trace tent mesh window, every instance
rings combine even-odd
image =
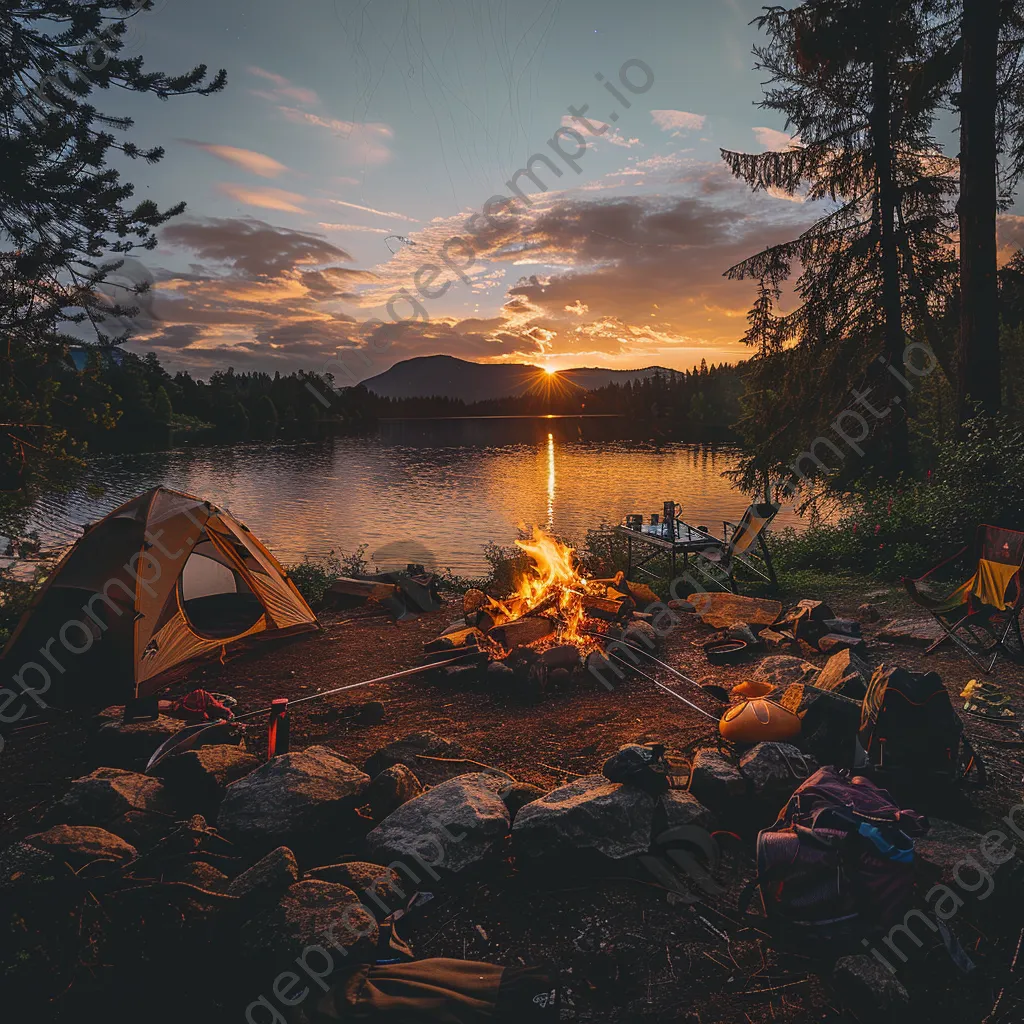
[[[224,562],[223,556],[204,534],[186,561],[178,582],[178,596],[181,608],[191,628],[203,637],[226,638],[242,634],[256,624],[264,613],[262,604],[239,573]]]

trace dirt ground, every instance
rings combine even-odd
[[[817,972],[821,966],[798,954],[777,950],[765,935],[738,924],[733,898],[753,873],[751,834],[738,839],[723,833],[720,876],[729,896],[694,907],[675,902],[636,865],[625,865],[616,875],[580,864],[571,871],[516,872],[509,864],[436,888],[433,899],[402,923],[402,933],[419,957],[448,956],[506,964],[552,964],[564,976],[579,1021],[807,1022],[853,1020]],[[552,694],[532,706],[482,685],[460,687],[416,677],[375,685],[296,707],[291,716],[291,747],[325,744],[357,764],[392,740],[426,728],[460,744],[465,758],[496,767],[548,791],[572,777],[599,772],[604,759],[626,742],[654,740],[683,753],[706,741],[715,744],[715,724],[643,679],[632,679],[610,692],[600,687]],[[461,612],[452,607],[402,623],[363,610],[323,615],[324,630],[228,663],[199,669],[167,694],[172,697],[197,685],[237,697],[239,712],[265,707],[274,696],[297,698],[420,664],[424,645]],[[9,735],[2,759],[5,786],[0,787],[0,821],[6,841],[35,830],[43,810],[63,793],[68,782],[94,767],[86,759],[87,727],[80,717],[69,714]],[[981,1022],[989,1012],[1014,954],[1021,922],[994,920],[984,927],[964,923],[961,938],[987,977],[968,983],[934,954],[910,970],[915,1017],[954,1022]],[[927,812],[980,829],[1020,801],[1023,748],[1018,730],[970,718],[966,729],[988,765],[988,788]],[[693,677],[730,685],[746,678],[754,665],[712,669],[691,642],[710,633],[692,616],[684,614],[665,646],[664,660]],[[871,643],[873,659],[939,672],[954,699],[975,672],[970,662],[946,649],[926,657],[917,648]],[[372,727],[341,721],[335,712],[370,700],[384,703],[384,719]],[[1004,662],[992,678],[1014,696],[1024,717],[1024,669]],[[431,762],[417,770],[426,783],[474,769],[473,765]],[[994,1024],[1024,1019],[1012,976]],[[826,596],[838,614],[852,613],[864,596],[839,593]],[[263,716],[254,717],[247,743],[257,754],[265,749]],[[659,677],[712,711],[715,703],[661,671]],[[887,616],[905,610],[894,592],[877,600]],[[825,657],[804,648],[805,658],[823,665]]]

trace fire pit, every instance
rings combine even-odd
[[[463,597],[464,620],[452,624],[438,639],[424,646],[429,658],[449,657],[459,650],[480,652],[471,667],[448,671],[475,675],[485,668],[489,677],[522,683],[532,695],[582,681],[587,658],[601,649],[601,639],[593,636],[632,619],[637,602],[622,572],[610,579],[588,579],[580,572],[573,548],[536,527],[530,539],[515,542],[528,555],[529,566],[513,594],[500,600],[479,590],[468,590]]]

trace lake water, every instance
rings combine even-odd
[[[590,527],[619,522],[625,514],[660,512],[664,500],[679,501],[685,521],[721,532],[721,519],[737,520],[748,502],[721,474],[735,466],[736,451],[728,446],[676,443],[657,445],[621,439],[624,421],[591,417],[424,420],[383,422],[375,436],[301,444],[252,443],[97,458],[80,490],[39,504],[33,522],[46,547],[68,543],[80,535],[80,527],[148,488],[161,484],[212,500],[241,519],[286,563],[333,550],[348,553],[365,543],[370,561],[388,570],[413,561],[470,575],[486,567],[481,553],[486,542],[512,543],[519,527],[539,526],[579,541]],[[785,508],[775,525],[800,525],[799,516]],[[107,489],[100,499],[86,493],[89,482]]]

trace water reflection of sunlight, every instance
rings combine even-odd
[[[549,532],[553,531],[554,506],[555,492],[555,459],[554,442],[553,433],[548,433],[548,484],[547,488],[548,504],[548,515],[547,528]]]

